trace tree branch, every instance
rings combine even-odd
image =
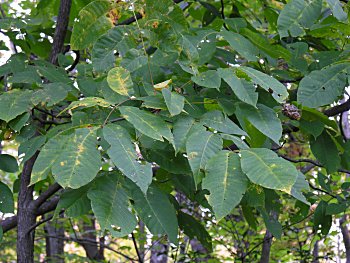
[[[50,187],[35,200],[33,202],[34,207],[37,208],[39,207],[53,195],[62,188],[58,183],[54,183],[53,185],[49,186]]]
[[[344,103],[340,104],[328,109],[323,112],[325,115],[329,117],[337,115],[346,111],[350,110],[350,99]]]
[[[69,21],[69,17],[72,0],[61,0],[59,9],[57,22],[54,36],[53,40],[53,44],[49,60],[52,64],[57,65],[58,59],[58,54],[62,52],[64,46],[64,42],[66,34]]]
[[[319,167],[324,167],[321,163],[316,160],[308,159],[304,158],[298,159],[293,159],[288,157],[284,155],[278,155],[284,159],[294,163],[299,163],[304,162],[312,164]],[[336,171],[344,173],[349,173],[350,175],[350,171],[345,169],[343,169],[341,168]]]
[[[58,203],[59,199],[59,197],[55,197],[44,203],[38,208],[36,212],[36,216],[41,216],[49,212],[53,211],[56,207]],[[18,222],[17,219],[17,215],[7,218],[0,223],[4,233],[16,227]]]

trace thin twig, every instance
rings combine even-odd
[[[135,250],[137,254],[138,259],[140,263],[143,263],[143,260],[140,254],[137,244],[134,234],[133,232],[131,235]]]
[[[225,21],[224,6],[225,8],[224,4],[224,0],[220,0],[221,4],[221,14],[223,21],[224,19],[223,25],[226,30],[230,30],[229,29],[226,24]]]
[[[50,221],[53,217],[53,215],[51,215],[46,218],[38,222],[32,226],[27,230],[27,234],[29,233],[35,229],[39,226],[45,223],[46,222]]]

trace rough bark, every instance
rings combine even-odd
[[[273,237],[272,233],[268,230],[267,229],[264,238],[262,249],[261,257],[260,259],[260,263],[268,263],[270,258],[270,253],[272,242],[272,237]]]
[[[62,52],[64,45],[64,41],[66,34],[69,21],[69,18],[72,1],[70,0],[61,0],[58,15],[55,32],[53,40],[53,44],[49,60],[52,64],[57,65],[58,59],[58,55]]]
[[[346,263],[350,263],[350,235],[349,230],[346,224],[347,218],[345,214],[339,221],[340,227],[342,233],[344,245],[345,246],[346,258]]]
[[[64,250],[64,229],[62,224],[63,223],[58,220],[57,219],[53,222],[48,221],[44,227],[44,229],[46,236],[45,241],[46,239],[46,255],[47,259],[46,260],[47,262],[58,263],[64,263],[64,256],[63,258]],[[54,236],[58,238],[51,238],[51,236]]]
[[[317,240],[314,245],[313,254],[313,259],[312,263],[319,263],[319,241]]]
[[[88,224],[84,222],[83,225],[83,229],[84,233],[82,235],[82,240],[88,239],[89,240],[93,240],[96,242],[86,243],[81,243],[85,251],[88,258],[93,260],[100,261],[104,260],[104,240],[103,238],[98,241],[100,242],[97,242],[96,229],[95,220],[91,218],[91,222],[92,223]]]
[[[33,186],[28,187],[30,183],[32,169],[35,161],[38,155],[36,154],[28,160],[24,165],[20,180],[20,187],[18,195],[18,206],[17,219],[18,223],[17,234],[17,262],[22,263],[29,263],[34,262],[34,231],[28,232],[32,225],[34,225],[36,221],[36,216],[35,209],[33,205]]]

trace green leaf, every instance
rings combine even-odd
[[[245,132],[237,125],[222,113],[221,111],[216,110],[214,111],[210,111],[204,114],[201,118],[201,122],[205,124],[205,125],[214,129],[220,132],[226,133],[226,134],[247,135],[247,133]]]
[[[327,131],[323,131],[322,134],[315,139],[311,139],[310,142],[310,147],[312,152],[315,156],[320,162],[320,163],[326,167],[328,173],[332,173],[337,171],[337,170],[340,166],[340,158],[338,150],[336,145],[331,137],[328,133]]]
[[[195,121],[196,120],[189,116],[184,116],[180,118],[174,123],[173,131],[174,137],[174,142],[176,153],[180,151],[184,152],[186,147],[186,142],[188,138],[191,134],[196,132],[200,130],[205,130],[205,128],[201,125]]]
[[[252,182],[256,184],[260,185],[266,188],[280,190],[291,194],[292,185],[293,186],[297,179],[298,173],[294,165],[280,157],[278,157],[276,153],[268,149],[262,148],[254,148],[256,149],[241,150],[241,166],[243,171]]]
[[[5,184],[1,182],[0,183],[0,209],[1,213],[14,213],[14,201],[13,194],[9,187]]]
[[[117,67],[112,69],[108,72],[107,81],[111,89],[118,93],[118,94],[126,96],[130,96],[134,94],[133,85],[133,84],[129,71],[121,67]]]
[[[96,106],[103,107],[107,108],[111,106],[111,104],[105,100],[101,98],[97,97],[86,97],[84,99],[72,102],[69,106],[59,113],[61,114],[69,110],[73,110],[79,107],[82,107],[87,108]]]
[[[341,4],[339,0],[327,0],[327,2],[331,9],[334,16],[340,21],[347,21],[348,17],[347,13],[345,12],[344,11]]]
[[[273,140],[274,142],[278,143],[282,135],[282,125],[280,120],[277,116],[276,112],[272,109],[262,104],[258,104],[256,109],[249,105],[240,103],[237,108],[236,113],[239,120],[244,122],[244,119],[246,119],[257,129],[262,133]]]
[[[31,185],[32,185],[42,180],[46,179],[51,170],[52,167],[63,151],[66,146],[66,144],[69,140],[68,141],[69,136],[62,135],[58,135],[50,139],[43,147],[40,151],[39,155],[34,164],[31,177]]]
[[[265,209],[261,209],[260,207],[259,212],[261,213],[264,220],[264,222],[267,228],[272,234],[275,237],[279,239],[281,238],[282,232],[282,226],[278,221],[278,220],[274,218],[269,216]]]
[[[345,212],[346,208],[347,208],[347,204],[345,203],[332,203],[328,204],[328,205],[326,209],[326,215],[333,215],[340,214],[344,212]]]
[[[163,141],[163,138],[167,139],[169,142],[173,142],[173,136],[170,130],[166,123],[160,117],[146,111],[141,110],[137,108],[128,106],[123,106],[118,108],[119,109],[123,117],[135,127],[139,131],[147,136],[156,140]]]
[[[204,87],[209,88],[219,89],[221,84],[221,79],[217,71],[215,70],[210,70],[203,72],[196,76],[192,76],[191,79],[194,82],[200,86]]]
[[[288,96],[289,95],[287,90],[285,86],[274,78],[273,77],[261,72],[251,68],[243,66],[236,70],[241,70],[247,74],[252,80],[254,83],[260,86],[267,91],[272,92],[272,95],[275,100],[280,103],[284,101]]]
[[[96,40],[110,29],[113,25],[112,21],[106,15],[111,8],[109,1],[103,0],[95,0],[84,7],[79,13],[78,20],[74,23],[70,42],[72,50],[80,50],[88,47],[93,44]]]
[[[189,161],[196,185],[197,185],[201,182],[200,174],[200,170],[204,170],[206,164],[208,160],[219,152],[222,148],[223,142],[221,138],[216,134],[206,131],[201,131],[192,134],[187,140],[186,145],[187,157]]]
[[[309,185],[305,178],[305,175],[300,172],[298,172],[298,176],[296,181],[293,186],[290,194],[297,199],[304,203],[308,205],[310,205],[310,204],[302,193],[302,191],[309,191]]]
[[[236,76],[233,69],[231,68],[219,68],[218,71],[221,78],[227,83],[238,98],[242,101],[255,107],[258,99],[258,93],[254,91],[256,89],[253,85],[249,85],[249,84]]]
[[[167,195],[154,185],[152,184],[149,188],[146,195],[141,192],[138,187],[135,187],[134,184],[129,183],[127,186],[129,190],[131,199],[133,200],[133,206],[140,218],[145,224],[149,230],[153,235],[159,235],[166,234],[168,237],[170,242],[177,244],[178,224],[176,215],[175,210],[168,198]]]
[[[196,239],[207,249],[208,249],[210,253],[212,250],[212,239],[210,235],[207,231],[205,227],[193,217],[179,210],[178,215],[178,220],[179,226],[190,239]]]
[[[239,156],[235,153],[227,151],[221,151],[209,160],[206,165],[206,175],[202,182],[202,188],[209,190],[210,194],[207,198],[209,203],[212,207],[218,221],[223,218],[231,212],[233,208],[239,204],[247,188],[248,179],[247,178],[241,169]]]
[[[63,187],[78,188],[92,181],[96,176],[101,166],[101,158],[100,153],[97,148],[97,137],[95,128],[82,128],[80,129],[76,129],[74,135],[70,136],[60,155],[52,166],[52,173],[57,182]]]
[[[343,94],[344,89],[347,84],[347,70],[349,69],[350,65],[349,63],[342,63],[338,64],[332,65],[321,70],[317,70],[313,71],[308,75],[301,80],[299,84],[298,92],[297,96],[298,102],[308,107],[315,108],[329,104],[335,101],[339,97]]]
[[[88,193],[88,197],[91,201],[92,209],[102,230],[106,229],[109,230],[114,237],[122,237],[128,235],[135,229],[137,222],[135,216],[130,211],[128,205],[128,197],[124,189],[122,188],[121,177],[114,174],[110,175],[104,176],[97,179],[92,189]]]
[[[301,36],[305,34],[304,28],[307,28],[311,27],[321,14],[322,6],[322,0],[293,0],[286,4],[281,12],[277,20],[278,30],[281,38],[290,36],[295,37]]]
[[[50,84],[45,84],[42,89],[39,90],[34,92],[31,99],[34,105],[38,105],[39,104],[43,105],[47,103],[47,106],[50,107],[64,100],[66,97],[70,88],[71,87],[66,84],[62,83],[48,83]]]
[[[4,120],[5,122],[9,122],[9,121],[14,119],[18,116],[25,112],[30,110],[31,106],[32,106],[30,98],[31,98],[32,91],[28,90],[22,90],[14,89],[16,90],[9,91],[0,95],[0,120]]]
[[[119,26],[111,29],[105,34],[97,40],[93,47],[92,52],[92,63],[95,71],[101,72],[105,71],[113,67],[115,63],[116,59],[114,52],[117,51],[123,56],[129,49],[136,48],[137,44],[130,36],[133,32],[134,28],[132,27],[130,28],[126,26]]]
[[[22,161],[23,162],[27,161],[30,158],[36,153],[36,151],[40,149],[44,144],[46,140],[46,137],[44,136],[37,136],[20,144],[18,150],[18,154],[19,156],[23,154],[25,155]]]
[[[233,49],[238,52],[241,56],[245,58],[249,61],[257,61],[259,57],[259,51],[250,41],[240,34],[228,31],[224,30],[226,31],[220,32],[220,33]]]
[[[184,104],[185,98],[179,94],[175,93],[177,92],[172,92],[168,89],[164,88],[162,91],[163,96],[168,109],[172,117],[181,113],[184,107]]]
[[[13,156],[6,154],[0,154],[0,170],[2,170],[6,172],[13,173],[17,172],[18,170],[18,164],[16,158],[13,157]]]
[[[332,217],[331,215],[327,215],[327,209],[328,205],[327,202],[326,202],[322,200],[317,206],[317,207],[315,211],[313,220],[314,226],[314,230],[316,231],[319,229],[321,229],[321,233],[324,235],[328,234],[329,231],[332,225]]]
[[[273,58],[283,58],[287,60],[291,60],[291,53],[285,48],[280,45],[274,44],[270,44],[270,43],[267,38],[258,33],[256,33],[248,29],[244,28],[243,30],[242,28],[242,34],[249,39],[251,43],[252,43],[261,50],[265,53]]]
[[[77,217],[88,213],[91,209],[91,207],[89,199],[87,199],[87,193],[90,187],[90,185],[86,185],[82,187],[77,189],[68,189],[63,192],[60,196],[60,197],[59,201],[55,210],[54,217],[57,217],[63,209],[65,210],[65,214],[69,217]]]
[[[64,68],[58,67],[46,61],[42,61],[39,60],[34,62],[37,66],[37,71],[50,81],[53,83],[59,83],[70,84],[73,82],[72,81],[67,74]]]
[[[149,185],[151,184],[153,175],[152,168],[150,164],[142,165],[137,161],[138,158],[136,152],[135,147],[132,142],[131,138],[128,132],[122,126],[111,124],[113,125],[108,125],[103,128],[103,134],[105,139],[111,146],[107,152],[109,156],[113,162],[122,173],[130,179],[137,185],[138,185],[143,192],[146,193]]]

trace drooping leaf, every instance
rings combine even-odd
[[[105,100],[101,98],[97,97],[88,97],[81,100],[75,101],[73,102],[66,108],[61,112],[59,113],[61,114],[69,110],[73,110],[79,107],[89,108],[90,107],[98,106],[107,108],[111,106],[111,104]]]
[[[208,88],[219,89],[219,88],[221,84],[221,79],[217,71],[213,70],[210,70],[203,72],[196,76],[192,76],[191,80],[200,86],[202,86]]]
[[[182,112],[184,105],[185,98],[179,94],[170,91],[169,89],[165,88],[161,90],[163,91],[162,92],[163,96],[168,109],[172,117],[173,116],[180,114]]]
[[[111,29],[101,37],[97,40],[93,47],[92,52],[92,60],[94,69],[99,72],[102,72],[112,68],[114,66],[116,59],[114,52],[116,51],[122,55],[124,55],[129,50],[137,46],[136,40],[135,42],[130,35],[133,33],[133,28],[130,28],[122,26],[118,26]]]
[[[75,133],[69,137],[67,143],[55,161],[52,166],[52,173],[57,182],[63,187],[69,187],[75,189],[87,184],[95,178],[101,166],[101,158],[100,153],[97,148],[97,137],[95,128],[81,128],[75,130]]]
[[[218,71],[221,78],[227,83],[238,98],[242,101],[255,107],[258,99],[258,93],[255,92],[255,87],[240,79],[234,74],[234,70],[227,68],[226,69],[220,68]]]
[[[293,0],[284,6],[284,8],[277,19],[278,30],[281,38],[290,36],[297,37],[305,34],[305,28],[311,27],[321,14],[322,6],[322,0]]]
[[[326,201],[322,200],[321,200],[319,204],[318,204],[314,213],[313,224],[314,222],[314,230],[316,231],[320,229],[322,234],[324,235],[328,234],[329,231],[332,225],[332,217],[331,215],[327,215],[327,209],[328,205]]]
[[[129,190],[131,199],[133,200],[133,206],[137,213],[150,231],[154,235],[162,235],[166,234],[168,237],[170,242],[177,244],[178,224],[176,215],[175,210],[165,193],[162,192],[159,188],[154,185],[151,185],[148,190],[146,195],[141,192],[138,187],[134,187],[136,185],[128,183],[127,186]]]
[[[184,116],[184,117],[178,119],[174,124],[173,131],[174,137],[174,141],[176,152],[176,153],[180,151],[185,151],[186,143],[187,139],[191,134],[196,132],[200,130],[206,130],[203,126],[196,122],[193,118],[188,116]]]
[[[133,85],[133,84],[129,71],[121,67],[117,67],[112,69],[108,72],[107,81],[111,89],[118,93],[118,94],[126,96],[130,96],[134,94]]]
[[[243,29],[242,30],[242,34],[249,39],[251,43],[252,43],[262,51],[268,55],[272,57],[277,59],[279,58],[283,58],[287,60],[291,60],[291,53],[285,48],[280,45],[276,44],[271,44],[266,37],[258,33],[256,33],[246,28],[245,28]]]
[[[349,69],[350,65],[349,63],[343,63],[339,64],[332,65],[321,70],[317,70],[313,71],[308,75],[301,80],[299,84],[298,93],[298,102],[308,107],[315,108],[329,104],[335,101],[339,97],[343,94],[344,89],[347,84],[347,70]]]
[[[348,18],[348,16],[346,12],[344,12],[344,11],[341,4],[339,0],[327,0],[327,2],[331,9],[334,16],[340,21],[346,21]]]
[[[212,238],[203,225],[190,215],[183,212],[179,211],[178,216],[178,220],[179,226],[190,239],[197,239],[204,247],[210,251],[212,251]]]
[[[18,171],[18,164],[16,158],[13,157],[13,156],[6,154],[0,154],[0,170],[11,173],[14,173]]]
[[[167,139],[169,142],[173,142],[173,136],[169,128],[165,122],[159,117],[146,111],[141,110],[135,107],[124,106],[118,107],[123,117],[125,117],[127,121],[131,123],[136,129],[147,136],[156,140],[163,141],[163,138]]]
[[[104,127],[103,130],[104,138],[111,146],[107,151],[109,156],[113,162],[121,172],[125,175],[137,185],[138,185],[145,194],[152,180],[153,173],[152,172],[152,168],[150,164],[142,165],[137,161],[138,157],[136,152],[135,147],[132,142],[129,134],[122,126],[116,125],[111,124]]]
[[[276,101],[281,103],[282,102],[288,97],[288,93],[286,87],[281,83],[273,77],[252,68],[246,67],[240,67],[239,70],[241,70],[247,74],[252,80],[254,83],[260,86],[267,91],[272,92],[272,96]]]
[[[54,217],[57,217],[63,209],[65,210],[65,214],[69,217],[77,217],[83,215],[87,213],[91,210],[90,200],[88,199],[87,198],[87,193],[90,187],[90,185],[86,185],[77,189],[68,189],[63,192],[60,196],[60,198],[56,208]]]
[[[206,164],[209,159],[219,152],[222,148],[222,139],[216,134],[206,131],[201,131],[194,133],[187,139],[186,146],[187,155],[194,177],[196,185],[201,182],[200,174],[201,170],[204,170]]]
[[[296,181],[293,186],[291,190],[291,195],[300,201],[308,205],[310,205],[310,204],[306,199],[302,192],[303,191],[308,191],[309,189],[309,185],[305,178],[305,175],[300,172],[298,172],[298,176]]]
[[[78,20],[74,23],[71,38],[71,49],[78,50],[86,48],[93,44],[99,37],[108,31],[113,25],[112,21],[106,15],[110,9],[110,5],[109,1],[103,0],[95,0],[84,7],[79,13]]]
[[[278,157],[276,153],[271,150],[263,148],[254,148],[256,149],[241,150],[241,166],[243,171],[252,182],[256,184],[260,185],[266,188],[281,190],[290,194],[292,187],[296,181],[298,176],[298,173],[294,165],[280,157]]]
[[[42,104],[43,105],[47,103],[47,106],[50,107],[60,102],[65,99],[67,95],[70,88],[67,84],[61,83],[56,83],[58,82],[54,83],[45,84],[42,89],[39,90],[34,92],[31,99],[34,105]]]
[[[246,176],[241,169],[239,156],[235,153],[227,151],[221,151],[213,157],[207,162],[205,170],[206,175],[202,182],[202,189],[208,189],[210,193],[207,197],[209,203],[212,207],[218,221],[230,213],[233,208],[239,204],[246,190],[248,181]]]
[[[34,164],[31,177],[31,185],[36,183],[47,178],[47,177],[50,172],[53,165],[59,157],[63,151],[66,146],[66,144],[69,140],[69,136],[65,135],[59,135],[50,139],[42,148]]]
[[[312,152],[322,165],[324,165],[329,173],[332,173],[337,171],[337,170],[340,166],[340,158],[338,150],[336,145],[326,130],[324,132],[315,139],[311,139],[310,142],[310,147]]]
[[[15,90],[9,91],[1,95],[0,96],[0,120],[4,120],[5,122],[9,122],[9,121],[14,119],[21,114],[27,111],[31,108],[32,104],[30,99],[31,97],[32,91],[28,90],[22,91],[17,89]]]
[[[230,45],[234,50],[249,61],[257,61],[259,57],[259,51],[250,41],[240,34],[224,30],[226,31],[224,31],[220,33],[224,38]]]
[[[46,137],[44,136],[37,136],[33,138],[20,144],[19,148],[18,149],[18,155],[25,154],[25,155],[22,161],[23,162],[27,161],[30,158],[36,153],[36,151],[40,149],[44,144],[46,140]]]
[[[0,212],[3,213],[14,213],[14,201],[13,194],[9,187],[5,184],[1,182],[0,183]]]
[[[244,119],[246,119],[257,129],[262,133],[277,143],[279,143],[279,139],[281,138],[282,134],[282,126],[281,122],[277,116],[276,112],[272,109],[262,104],[258,104],[256,108],[246,104],[241,104],[238,105],[236,112],[237,117],[240,121],[244,123]]]
[[[129,210],[129,203],[127,194],[123,188],[121,182],[121,176],[114,174],[110,175],[97,178],[93,188],[89,190],[88,197],[91,201],[91,205],[98,222],[103,230],[105,229],[109,230],[114,237],[122,237],[128,235],[135,229],[137,222],[135,217]]]
[[[210,127],[218,131],[229,134],[243,135],[247,135],[247,133],[245,132],[236,124],[223,114],[222,112],[216,110],[214,111],[210,111],[204,114],[201,118],[201,122],[205,125]]]

